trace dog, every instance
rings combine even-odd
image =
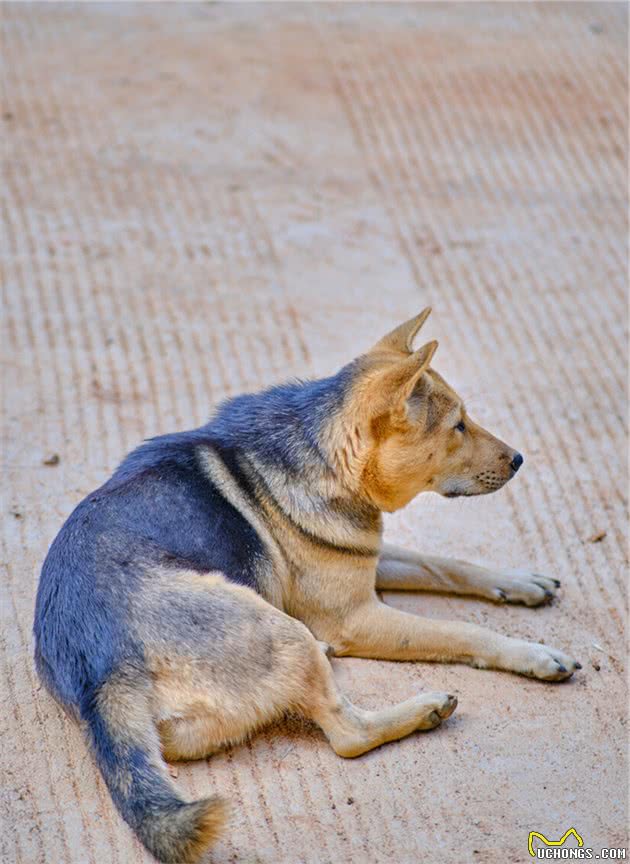
[[[146,847],[162,862],[195,862],[224,829],[228,805],[218,796],[185,803],[176,792],[164,760],[193,760],[237,743],[291,711],[317,723],[338,755],[350,758],[419,730],[433,729],[454,711],[457,699],[445,692],[424,693],[379,711],[362,710],[338,692],[328,655],[407,661],[459,662],[557,681],[569,678],[581,665],[556,648],[503,636],[471,623],[442,621],[411,615],[381,603],[377,590],[435,590],[535,606],[551,600],[560,582],[528,571],[498,572],[458,561],[425,556],[382,543],[382,513],[399,510],[423,490],[449,497],[480,495],[499,490],[521,467],[523,456],[472,421],[458,395],[430,365],[438,344],[434,340],[415,350],[412,343],[431,310],[425,309],[330,378],[282,385],[226,401],[202,428],[150,439],[129,455],[106,483],[79,503],[52,544],[42,568],[35,610],[35,660],[40,677],[57,700],[81,722],[116,806]]]

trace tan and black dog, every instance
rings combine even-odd
[[[78,505],[53,543],[42,570],[35,617],[36,661],[41,676],[55,697],[81,720],[115,803],[145,845],[163,862],[194,861],[219,834],[226,818],[226,804],[216,797],[188,803],[180,799],[163,760],[196,759],[241,740],[288,712],[298,712],[318,723],[337,754],[350,758],[419,730],[432,729],[453,712],[457,701],[447,693],[424,693],[379,711],[361,710],[338,691],[327,655],[462,663],[559,681],[581,666],[560,650],[497,634],[474,624],[434,620],[408,614],[380,603],[378,589],[437,590],[535,606],[553,597],[559,582],[533,573],[496,572],[468,564],[400,550],[382,543],[382,511],[396,511],[424,490],[450,496],[486,494],[502,487],[522,465],[522,456],[470,420],[460,398],[429,365],[438,344],[433,341],[414,351],[412,343],[429,309],[383,338],[375,347],[326,380],[292,383],[224,402],[210,422],[199,429],[152,439],[128,456],[109,481]]]

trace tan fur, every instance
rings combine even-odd
[[[214,844],[224,832],[229,818],[229,806],[225,800],[218,796],[211,796],[196,803],[200,810],[196,831],[178,851],[178,858],[185,864],[196,864],[205,854],[208,848]]]
[[[189,861],[194,862],[200,859],[209,847],[223,834],[229,815],[229,806],[218,796],[211,796],[207,800],[207,809],[200,822],[198,835],[190,842],[190,848],[186,850]]]
[[[168,760],[200,758],[242,740],[289,711],[298,712],[318,723],[338,755],[352,757],[417,730],[431,729],[452,713],[457,701],[446,693],[423,694],[380,711],[365,711],[351,704],[337,689],[326,653],[397,660],[454,661],[508,670],[548,680],[567,678],[578,665],[569,656],[546,646],[509,638],[473,624],[426,619],[383,605],[376,590],[434,590],[476,595],[500,602],[539,604],[553,596],[559,582],[530,573],[495,572],[457,561],[423,556],[383,544],[381,511],[396,511],[422,491],[477,495],[497,489],[510,478],[513,450],[469,419],[461,399],[429,365],[438,345],[432,342],[414,352],[413,339],[429,313],[425,311],[390,333],[357,362],[359,373],[341,414],[331,418],[320,443],[328,455],[330,469],[317,468],[300,486],[278,468],[259,464],[251,454],[240,454],[239,467],[256,493],[253,503],[209,446],[201,453],[204,470],[225,497],[255,528],[267,548],[268,561],[259,567],[260,595],[227,581],[222,575],[180,570],[154,572],[138,602],[145,613],[161,602],[163,591],[179,592],[193,613],[201,595],[213,602],[207,642],[164,646],[155,633],[139,632],[143,644],[152,646],[146,659],[152,676],[151,707],[162,751]],[[216,836],[224,818],[223,809],[213,808],[189,851],[192,857]],[[118,686],[127,716],[126,729],[133,728],[133,698]],[[466,432],[453,428],[463,420]]]
[[[236,602],[235,612],[229,621],[232,637],[240,652],[240,663],[235,671],[235,656],[231,655],[232,667],[217,675],[217,663],[226,659],[209,645],[187,656],[165,657],[159,653],[146,659],[152,673],[155,717],[164,757],[169,760],[202,758],[225,746],[236,744],[289,711],[303,713],[320,725],[336,751],[345,756],[354,756],[415,730],[433,728],[454,710],[457,701],[447,694],[424,694],[382,711],[362,711],[338,693],[326,653],[303,624],[273,607],[248,588],[236,586],[213,574],[209,578],[180,570],[172,581],[185,591],[189,584],[196,590],[205,582],[218,603],[227,597]],[[267,674],[262,677],[253,662],[263,654],[271,659]],[[153,576],[159,582],[160,573]]]

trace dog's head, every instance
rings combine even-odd
[[[352,472],[362,492],[382,510],[393,511],[402,507],[422,491],[434,491],[448,497],[486,494],[500,489],[516,472],[524,460],[520,454],[474,422],[468,415],[460,397],[430,365],[438,343],[433,341],[413,351],[413,340],[431,311],[426,308],[421,314],[396,328],[356,362],[357,371],[347,405],[345,428],[347,435],[344,462]]]

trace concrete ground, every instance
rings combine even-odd
[[[627,8],[626,4],[484,5],[3,5],[6,173],[3,490],[6,564],[2,604],[2,861],[26,864],[128,864],[150,860],[115,811],[80,734],[37,683],[31,660],[31,623],[38,571],[48,545],[68,513],[144,437],[201,423],[222,397],[286,378],[327,374],[429,302],[435,311],[426,333],[441,340],[434,365],[461,390],[473,415],[524,452],[527,464],[512,484],[496,495],[466,502],[425,497],[386,521],[390,537],[404,545],[507,566],[529,565],[563,580],[556,603],[537,610],[443,597],[389,595],[387,603],[433,616],[465,619],[569,649],[585,666],[569,684],[556,686],[462,666],[334,660],[336,676],[354,701],[374,707],[425,689],[456,691],[461,707],[441,729],[409,738],[350,762],[337,758],[316,729],[285,725],[212,759],[180,767],[177,782],[187,797],[220,791],[234,803],[234,822],[210,860],[267,864],[526,862],[530,830],[555,839],[574,826],[588,847],[626,846],[627,775],[626,582],[626,374]]]

